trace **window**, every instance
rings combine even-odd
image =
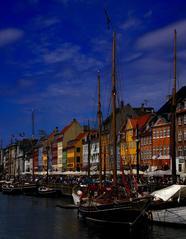
[[[186,114],[184,114],[184,124],[186,124]]]
[[[168,128],[167,131],[167,136],[170,137],[170,128]]]
[[[186,129],[184,129],[184,141],[186,141]]]
[[[163,135],[164,133],[164,137],[166,137],[166,128],[164,128],[163,133],[164,131]]]
[[[178,156],[182,156],[182,146],[179,146],[178,149]]]
[[[184,109],[186,109],[186,99],[184,102]]]
[[[163,149],[161,145],[160,148],[160,155],[163,155]]]
[[[163,155],[166,155],[166,146],[164,146],[163,149]]]
[[[150,135],[149,140],[149,144],[152,144],[152,139]]]
[[[184,154],[182,155],[186,156],[186,146],[184,146],[184,153],[183,151]]]
[[[181,125],[182,123],[181,116],[179,116],[178,119],[178,125]]]
[[[170,155],[170,146],[167,146],[167,155]]]
[[[76,162],[79,163],[80,163],[80,157],[78,157],[80,156],[76,157]]]
[[[182,164],[178,164],[178,171],[181,172],[182,170]]]
[[[162,138],[163,134],[162,129],[160,131],[160,138]]]
[[[143,147],[144,143],[144,138],[141,138],[141,144]]]
[[[182,131],[180,129],[178,132],[178,141],[182,141]]]
[[[177,110],[180,110],[181,106],[181,104],[179,102],[177,105]]]
[[[80,152],[80,148],[79,146],[76,150],[76,152]]]

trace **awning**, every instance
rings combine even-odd
[[[151,195],[155,197],[164,200],[162,201],[167,201],[172,198],[174,197],[178,197],[180,195],[182,197],[186,197],[186,185],[179,185],[175,184],[173,185],[172,185],[168,187],[152,192]]]

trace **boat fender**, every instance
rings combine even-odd
[[[147,216],[150,221],[153,221],[153,217],[152,212],[150,209],[147,213]]]

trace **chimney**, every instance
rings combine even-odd
[[[144,103],[142,103],[141,106],[141,111],[144,112]]]

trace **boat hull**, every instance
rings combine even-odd
[[[84,206],[83,204],[79,206],[79,212],[82,216],[82,217],[95,222],[111,224],[124,224],[132,226],[133,225],[147,218],[146,210],[149,204],[149,199],[141,199],[141,200],[122,202],[124,203],[115,204],[117,203],[98,205],[93,205],[86,203]]]
[[[167,224],[172,225],[186,226],[186,206],[181,206],[183,207],[176,207],[164,209],[158,210],[152,210],[152,218],[153,222],[161,224]]]

